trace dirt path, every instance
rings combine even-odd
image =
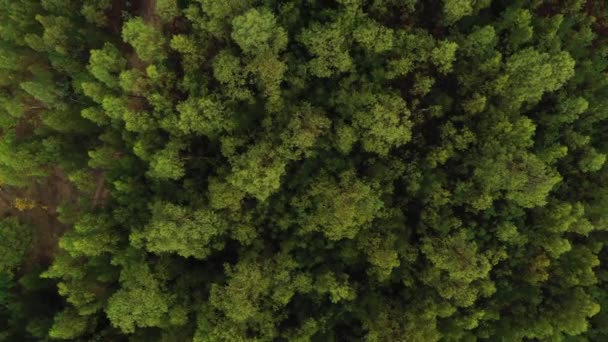
[[[131,1],[128,7],[123,0],[115,0],[108,14],[109,26],[112,32],[117,35],[121,35],[122,29],[124,22],[123,12],[126,12],[133,16],[139,16],[147,23],[155,27],[160,30],[162,29],[162,23],[159,16],[156,13],[156,0],[135,0]],[[145,71],[147,64],[142,61],[128,44],[123,43],[121,49],[128,61],[130,67]]]
[[[109,197],[110,191],[105,183],[105,172],[101,170],[94,170],[94,178],[97,179],[96,184],[96,188],[95,193],[93,197],[92,205],[94,208],[103,206]]]
[[[127,12],[134,16],[140,16],[148,23],[160,29],[162,25],[160,18],[156,13],[156,0],[132,0],[128,6],[124,0],[115,0],[113,3],[111,8],[107,14],[109,26],[113,33],[118,34],[122,31],[122,27],[124,19],[123,16],[123,12]]]
[[[139,4],[138,9],[138,14],[148,23],[160,29],[162,25],[161,21],[159,17],[156,13],[156,0],[140,0],[136,2]]]

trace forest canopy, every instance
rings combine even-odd
[[[378,341],[608,341],[608,4],[593,0],[0,0],[0,216],[0,341]],[[43,214],[49,226],[37,224]]]

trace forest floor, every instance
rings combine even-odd
[[[142,17],[145,22],[155,27],[160,29],[162,25],[160,18],[156,13],[156,0],[136,0],[132,1],[130,7],[127,8],[124,1],[120,0],[116,0],[113,4],[111,10],[108,14],[109,22],[109,26],[114,33],[120,35],[121,33],[125,18],[123,17],[122,13],[128,9],[138,16]],[[127,57],[128,62],[131,67],[144,71],[148,65],[142,61],[128,44],[124,43],[121,49],[122,49]]]
[[[106,202],[110,195],[110,190],[107,186],[105,180],[105,173],[101,170],[94,170],[94,178],[96,181],[96,188],[95,192],[93,196],[92,206],[97,207],[104,206],[105,202]]]
[[[156,13],[156,0],[140,0],[136,2],[136,7],[140,16],[148,23],[158,28],[162,25],[159,17]]]
[[[142,17],[147,22],[154,25],[160,25],[161,23],[160,19],[156,13],[156,0],[132,0],[129,6],[124,0],[115,0],[112,5],[111,9],[107,15],[109,19],[109,26],[116,32],[121,32],[123,21],[122,11],[130,10],[137,15]]]
[[[68,227],[59,221],[57,209],[62,203],[74,203],[81,195],[68,179],[66,174],[56,166],[46,178],[37,181],[24,188],[0,187],[0,217],[16,216],[20,221],[33,227],[33,239],[28,258],[25,265],[26,268],[38,264],[47,265],[51,263],[58,248],[58,240]],[[133,12],[140,16],[149,24],[160,27],[162,22],[155,11],[156,7],[156,0],[133,0],[131,4]],[[100,170],[93,170],[93,180],[95,184],[95,192],[92,196],[92,207],[103,206],[109,196],[110,192],[105,181],[105,173]],[[37,103],[32,103],[26,118],[17,126],[17,136],[22,137],[32,134],[39,122],[39,111],[43,106]],[[122,11],[127,9],[124,1],[116,0],[108,14],[110,20],[109,25],[112,31],[119,33],[122,29],[123,20]],[[129,61],[131,66],[145,69],[145,65],[133,51],[129,51]],[[25,200],[32,204],[28,207],[19,209],[14,205],[17,199]]]
[[[78,195],[76,190],[61,170],[56,167],[46,179],[35,182],[27,187],[19,189],[13,188],[0,188],[0,217],[12,216],[16,217],[22,222],[29,225],[34,229],[32,245],[25,266],[26,267],[38,264],[47,265],[52,261],[58,247],[58,240],[67,227],[58,220],[57,210],[58,206],[65,202],[74,200]],[[14,204],[17,199],[24,199],[30,202],[31,206],[18,210]]]
[[[75,202],[82,195],[69,181],[65,172],[56,167],[50,173],[48,177],[37,181],[24,188],[0,187],[0,217],[16,216],[20,221],[33,227],[33,239],[28,258],[25,264],[26,268],[38,264],[47,265],[51,263],[58,248],[58,240],[68,227],[59,221],[57,209],[63,203]],[[162,22],[155,11],[156,7],[156,0],[133,0],[132,5],[135,13],[140,16],[149,24],[160,27]],[[95,208],[103,205],[109,196],[109,190],[105,182],[105,172],[98,170],[94,170],[95,192],[92,199],[92,204]],[[39,109],[43,108],[34,102],[31,113],[17,128],[19,138],[33,133],[37,123]],[[123,24],[122,12],[125,8],[125,2],[117,0],[108,15],[110,19],[110,26],[113,31],[120,32]],[[131,66],[145,68],[145,64],[140,60],[134,52],[130,50],[129,61]],[[17,209],[15,205],[17,199],[23,199],[31,203],[31,207]]]
[[[18,188],[0,185],[0,218],[9,217],[17,217],[19,221],[32,227],[32,243],[29,250],[29,254],[24,266],[26,269],[35,265],[48,265],[53,259],[58,247],[58,240],[67,227],[58,220],[58,207],[63,203],[77,200],[79,195],[68,179],[66,174],[58,167],[52,167],[45,178],[35,180],[27,186]],[[40,113],[44,109],[44,105],[36,101],[32,101],[28,106],[23,117],[16,126],[16,135],[18,139],[25,138],[33,134],[41,122]]]

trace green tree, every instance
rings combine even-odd
[[[131,236],[132,240],[143,240],[148,251],[155,253],[176,253],[181,256],[203,259],[210,255],[213,250],[223,250],[223,242],[221,238],[228,228],[228,224],[220,215],[209,209],[194,209],[183,207],[168,203],[156,202],[150,206],[152,216],[150,224],[141,231]]]
[[[0,277],[0,340],[183,341],[608,341],[607,251],[608,203],[607,133],[608,7],[603,1],[381,0],[296,1],[192,0],[122,1],[0,0],[0,194],[8,207],[26,194],[39,205],[17,214],[22,222],[32,222],[32,230],[13,217],[0,221],[4,264]]]
[[[156,11],[163,21],[169,22],[180,15],[180,9],[176,0],[156,0]]]
[[[0,233],[2,236],[2,243],[0,247],[2,250],[0,262],[0,271],[3,273],[10,273],[22,264],[30,245],[32,237],[32,232],[31,228],[18,222],[17,218],[5,218],[0,223]]]
[[[132,18],[124,24],[122,31],[122,37],[124,41],[132,45],[139,57],[145,62],[155,63],[163,61],[167,56],[167,43],[165,37],[154,27],[145,23],[145,21],[140,17]]]
[[[102,50],[92,50],[88,69],[93,76],[110,88],[116,88],[118,85],[118,75],[126,66],[126,60],[121,55],[119,50],[113,45],[109,43],[105,43]]]

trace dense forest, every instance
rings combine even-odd
[[[0,0],[0,341],[324,341],[413,342],[454,341],[608,341],[608,3],[599,0]]]

